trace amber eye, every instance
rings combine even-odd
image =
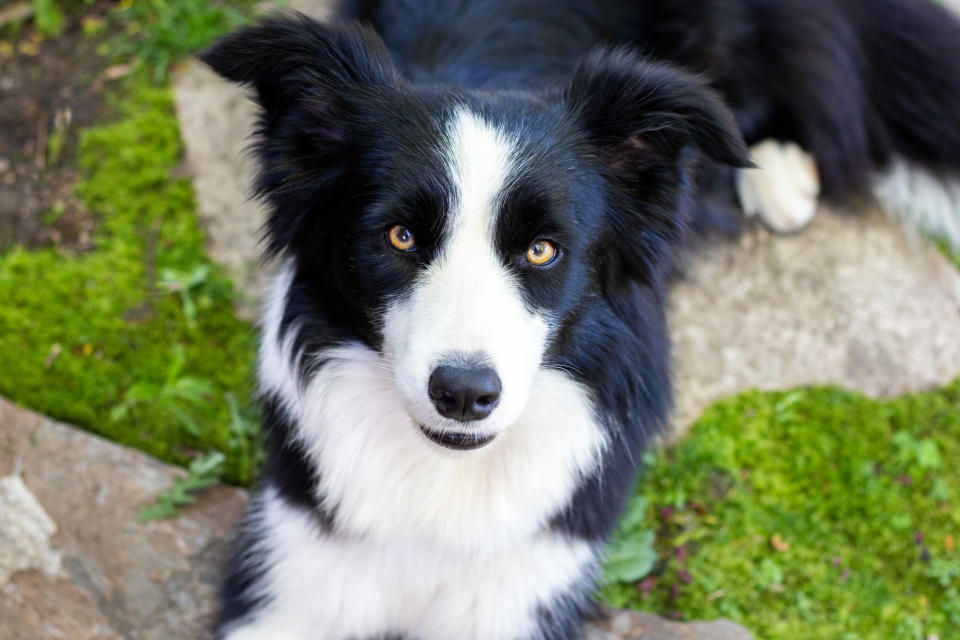
[[[416,242],[413,233],[407,228],[401,225],[396,225],[389,230],[387,236],[390,243],[397,250],[406,252],[413,251],[416,247]]]
[[[546,240],[537,240],[529,247],[525,255],[526,260],[531,264],[535,266],[546,266],[556,259],[558,252],[554,244]]]

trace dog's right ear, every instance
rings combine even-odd
[[[256,90],[258,102],[268,114],[291,107],[305,100],[317,103],[340,100],[344,93],[363,86],[392,84],[396,75],[389,53],[380,37],[370,28],[356,24],[324,24],[297,13],[272,17],[223,37],[198,57],[222,77],[238,83],[252,86]]]
[[[271,18],[223,37],[199,57],[222,77],[253,88],[262,110],[254,146],[261,165],[255,190],[272,204],[273,213],[267,220],[268,251],[275,254],[293,246],[300,239],[313,235],[320,217],[317,203],[323,203],[324,213],[336,206],[340,195],[336,185],[349,183],[347,174],[358,147],[358,128],[364,100],[398,82],[391,58],[382,40],[371,29],[357,24],[322,24],[299,14]]]

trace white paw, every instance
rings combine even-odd
[[[765,224],[776,233],[790,233],[798,231],[808,224],[815,215],[820,188],[819,178],[814,158],[793,142],[782,143],[774,140],[766,140],[750,148],[751,156],[758,168],[740,170],[737,181],[737,190],[742,209],[747,217],[759,215]]]

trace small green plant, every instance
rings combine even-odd
[[[263,447],[260,438],[260,425],[259,420],[248,412],[243,411],[233,392],[227,391],[224,395],[230,417],[229,428],[231,436],[229,441],[230,451],[238,462],[238,475],[246,481],[252,479],[261,461],[263,453]]]
[[[647,501],[641,496],[630,503],[621,521],[620,528],[607,548],[604,578],[605,583],[626,582],[636,582],[649,574],[658,560],[658,556],[654,546],[655,535],[653,530],[644,527],[646,517]]]
[[[61,34],[63,26],[64,16],[56,0],[33,0],[34,19],[37,30],[45,37],[56,37]]]
[[[123,3],[116,16],[127,25],[114,44],[114,54],[121,56],[135,55],[136,63],[146,68],[156,84],[162,83],[166,78],[171,64],[181,57],[195,53],[207,45],[213,38],[242,24],[248,20],[254,3],[250,0],[243,0],[239,2],[212,2],[208,0],[137,0]]]
[[[902,429],[894,434],[892,441],[896,451],[892,461],[892,471],[906,473],[915,483],[923,479],[927,472],[939,469],[943,466],[943,459],[936,441],[931,438],[918,439],[911,433]]]
[[[215,393],[215,386],[209,380],[180,375],[186,362],[186,353],[181,345],[175,345],[172,351],[172,355],[166,378],[162,384],[145,381],[134,382],[127,390],[122,401],[110,412],[111,421],[118,422],[127,418],[132,408],[145,404],[156,404],[179,422],[190,435],[198,438],[202,436],[200,425],[191,410],[210,402]]]
[[[196,321],[198,304],[194,297],[193,292],[208,283],[211,273],[210,264],[203,264],[193,268],[188,272],[184,272],[173,269],[165,269],[161,270],[158,283],[159,287],[169,293],[179,295],[186,320],[188,325],[191,329],[196,328]],[[201,307],[209,307],[210,303],[209,297],[201,297],[199,301]]]
[[[138,522],[142,523],[153,520],[175,517],[179,512],[179,507],[194,503],[196,499],[194,493],[219,482],[223,473],[226,456],[218,451],[213,451],[206,455],[195,458],[188,467],[186,476],[176,478],[172,486],[158,495],[155,503],[145,507],[138,514]]]

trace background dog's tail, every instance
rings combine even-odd
[[[851,26],[856,30],[864,58],[863,88],[866,94],[866,125],[878,172],[873,181],[873,192],[886,209],[926,231],[946,240],[955,248],[960,248],[960,20],[955,13],[929,0],[836,0]]]
[[[814,157],[824,198],[842,202],[852,194],[874,193],[886,208],[960,248],[960,173],[960,15],[933,0],[645,0],[636,42],[656,55],[703,72],[727,98],[751,147],[766,140],[794,141]],[[960,0],[943,0],[960,6]]]
[[[880,169],[873,181],[873,192],[885,208],[930,233],[945,239],[955,248],[960,248],[960,16],[929,0],[835,0],[857,34],[864,58],[862,82],[866,100],[866,125],[875,164]]]

